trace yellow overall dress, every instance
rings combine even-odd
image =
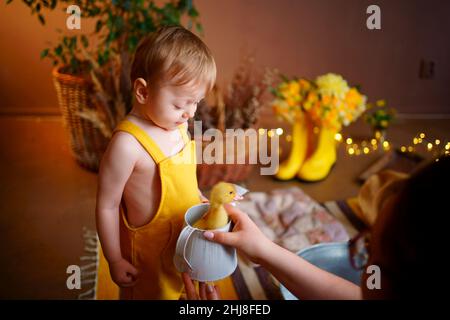
[[[126,208],[123,200],[120,210],[120,233],[122,256],[139,270],[138,280],[135,286],[128,288],[121,288],[120,299],[179,299],[183,288],[181,276],[174,266],[173,259],[177,238],[183,228],[184,214],[188,208],[201,202],[199,195],[196,173],[195,142],[189,139],[184,125],[178,127],[186,145],[177,155],[166,157],[152,138],[134,123],[124,119],[114,131],[125,131],[134,136],[154,160],[158,169],[161,182],[161,197],[158,209],[153,219],[146,225],[139,227],[130,226],[126,217]]]

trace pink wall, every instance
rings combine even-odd
[[[219,72],[218,82],[222,84],[230,78],[242,52],[246,50],[255,52],[257,63],[262,66],[278,67],[284,74],[311,77],[328,72],[341,73],[351,84],[359,84],[370,99],[387,98],[390,105],[405,113],[450,113],[450,13],[450,1],[426,0],[419,1],[397,0],[393,1],[337,0],[194,0],[200,12],[205,32],[205,40],[215,55]],[[57,111],[57,103],[50,76],[51,66],[49,61],[39,61],[39,53],[47,40],[56,38],[55,28],[65,26],[64,13],[53,14],[46,28],[41,26],[22,3],[15,1],[11,6],[0,5],[0,56],[2,63],[0,74],[0,111]],[[374,31],[366,29],[366,7],[371,4],[378,4],[381,8],[382,29]],[[419,79],[419,62],[423,58],[435,61],[435,74],[433,79]]]

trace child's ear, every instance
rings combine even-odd
[[[148,89],[146,81],[142,78],[137,78],[134,82],[134,90],[136,101],[140,104],[144,104],[147,102],[148,96]]]

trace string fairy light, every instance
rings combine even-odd
[[[362,141],[358,144],[352,137],[348,136],[344,137],[343,133],[336,133],[334,136],[336,143],[344,143],[346,152],[349,156],[368,155],[376,151],[380,148],[381,151],[390,151],[394,146],[390,141],[386,140],[378,130],[371,139]],[[428,152],[433,152],[433,156],[437,158],[441,155],[445,155],[450,156],[450,141],[445,141],[439,138],[433,139],[425,139],[428,135],[424,132],[420,132],[411,139],[411,145],[402,145],[398,150],[403,153],[411,153],[419,151],[418,149]],[[280,136],[284,134],[284,130],[281,128],[271,130],[267,130],[268,137],[272,137],[276,134]],[[292,142],[292,135],[288,134],[285,134],[285,138],[287,142]],[[258,131],[261,135],[267,132],[263,129],[259,129]],[[316,135],[318,132],[318,127],[314,127],[313,131]]]
[[[394,147],[391,142],[387,140],[381,135],[376,132],[374,137],[369,140],[364,140],[358,143],[351,137],[345,137],[340,133],[335,135],[335,140],[338,142],[345,142],[346,153],[352,156],[363,155],[367,155],[379,149],[385,151],[389,151]],[[433,156],[437,157],[440,155],[450,155],[450,142],[442,142],[442,139],[434,139],[429,141],[425,137],[429,136],[423,132],[421,132],[414,137],[413,137],[411,145],[402,145],[399,149],[400,152],[405,153],[411,153],[416,152],[418,147],[427,152],[434,152]]]

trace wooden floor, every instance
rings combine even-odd
[[[66,286],[66,266],[80,263],[79,257],[83,255],[82,227],[95,228],[94,210],[95,206],[96,174],[87,171],[78,166],[71,156],[62,122],[60,116],[4,116],[0,117],[0,250],[1,254],[0,279],[0,299],[69,299],[76,298],[79,292],[68,290]],[[251,191],[263,191],[291,186],[299,186],[318,201],[342,199],[357,195],[359,185],[356,181],[357,176],[381,154],[372,154],[367,156],[351,157],[345,154],[342,144],[338,151],[338,161],[330,175],[326,180],[317,183],[283,182],[275,181],[271,177],[259,175],[259,170],[255,169],[246,183]],[[423,131],[430,136],[450,141],[450,121],[447,117],[437,119],[401,119],[390,129],[388,138],[397,146],[408,144],[414,135]],[[371,133],[360,123],[347,128],[344,132],[354,136],[368,137]],[[280,126],[268,117],[261,125],[266,127],[275,128]]]

